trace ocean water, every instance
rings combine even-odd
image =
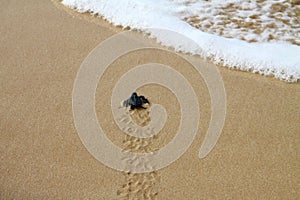
[[[89,12],[92,14],[98,14],[113,24],[124,27],[128,27],[133,30],[138,30],[149,34],[164,46],[172,47],[177,51],[194,54],[209,59],[215,63],[225,67],[233,68],[260,74],[267,76],[272,76],[278,79],[289,82],[297,82],[300,78],[300,6],[297,1],[289,0],[248,1],[234,0],[212,0],[208,1],[202,0],[160,0],[160,1],[148,0],[62,0],[63,4],[80,12]],[[183,41],[171,37],[154,30],[157,29],[165,29],[176,32],[194,41],[197,45],[188,45]]]

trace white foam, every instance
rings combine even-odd
[[[94,14],[98,14],[110,22],[115,25],[119,25],[146,32],[150,32],[151,36],[155,37],[162,45],[174,47],[178,51],[186,52],[204,57],[209,58],[214,62],[221,65],[246,71],[257,73],[268,76],[273,76],[278,79],[290,82],[295,82],[300,79],[300,46],[293,45],[286,42],[281,41],[250,43],[237,39],[225,38],[220,36],[207,33],[193,27],[182,19],[184,15],[192,15],[195,11],[189,4],[194,3],[195,6],[201,1],[173,0],[162,0],[158,1],[150,0],[111,0],[107,1],[101,0],[63,0],[62,3],[67,6],[76,9],[80,12],[90,12]],[[193,46],[188,46],[180,43],[180,41],[171,39],[166,35],[162,35],[148,28],[157,28],[168,29],[179,33],[192,39],[198,44],[200,48],[196,48]],[[214,0],[216,6],[224,1]],[[232,0],[229,2],[242,2],[237,0]],[[253,37],[251,34],[249,37]]]

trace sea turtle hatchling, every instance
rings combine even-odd
[[[123,106],[126,107],[130,106],[130,110],[139,109],[141,108],[146,109],[146,108],[142,106],[145,104],[150,104],[150,102],[143,96],[138,96],[136,92],[133,92],[130,98],[126,100],[123,102]]]

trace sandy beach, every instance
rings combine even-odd
[[[97,45],[109,37],[120,32],[120,28],[114,27],[99,18],[91,17],[87,14],[78,14],[50,0],[36,1],[12,1],[2,1],[0,35],[0,82],[1,86],[0,109],[0,131],[1,135],[0,150],[1,161],[0,168],[0,199],[171,199],[297,199],[300,195],[300,122],[300,82],[291,84],[268,77],[218,67],[224,82],[227,99],[227,110],[224,128],[217,144],[208,156],[199,160],[198,153],[211,119],[210,100],[208,90],[201,76],[194,73],[194,69],[170,54],[152,50],[128,54],[112,64],[99,84],[96,95],[96,108],[98,119],[106,119],[98,122],[104,127],[108,137],[115,144],[123,148],[135,148],[129,144],[133,139],[121,133],[114,124],[109,104],[109,97],[105,93],[112,90],[116,80],[133,65],[157,61],[171,65],[189,79],[199,100],[201,114],[198,134],[189,149],[175,162],[160,170],[145,174],[128,174],[114,170],[101,163],[92,156],[81,142],[74,124],[72,105],[72,94],[77,72],[82,62]],[[149,141],[150,149],[161,148],[173,138],[179,122],[179,105],[172,93],[164,88],[153,84],[141,88],[137,91],[164,105],[169,114],[167,123],[158,136]]]

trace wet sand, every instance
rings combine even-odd
[[[218,68],[223,78],[227,97],[227,112],[225,124],[222,134],[212,152],[204,159],[198,159],[198,152],[209,124],[210,116],[210,107],[208,90],[202,78],[197,76],[191,68],[170,55],[162,54],[154,50],[126,56],[114,63],[100,84],[103,88],[97,87],[96,108],[99,119],[104,115],[108,119],[101,122],[106,128],[108,136],[117,146],[127,145],[132,139],[115,132],[109,114],[109,106],[103,105],[106,100],[102,98],[107,90],[114,86],[110,78],[120,76],[123,70],[134,64],[146,63],[151,59],[173,63],[175,67],[190,80],[199,99],[201,115],[199,132],[191,146],[180,159],[169,166],[151,174],[127,174],[110,169],[95,159],[85,148],[78,135],[73,121],[72,108],[72,91],[77,72],[82,62],[88,54],[93,49],[102,41],[120,31],[103,21],[86,16],[79,17],[49,1],[19,1],[14,0],[2,2],[0,34],[1,45],[0,64],[1,101],[0,108],[1,156],[0,175],[0,199],[133,199],[139,195],[156,199],[297,199],[300,195],[299,155],[300,145],[300,83],[289,84],[270,78],[248,73]],[[178,105],[174,96],[163,88],[153,85],[140,88],[139,92],[144,93],[148,96],[159,99],[172,115],[162,133],[152,141],[152,148],[162,147],[172,139],[174,130],[178,125]],[[161,95],[162,91],[167,92],[164,99]]]

